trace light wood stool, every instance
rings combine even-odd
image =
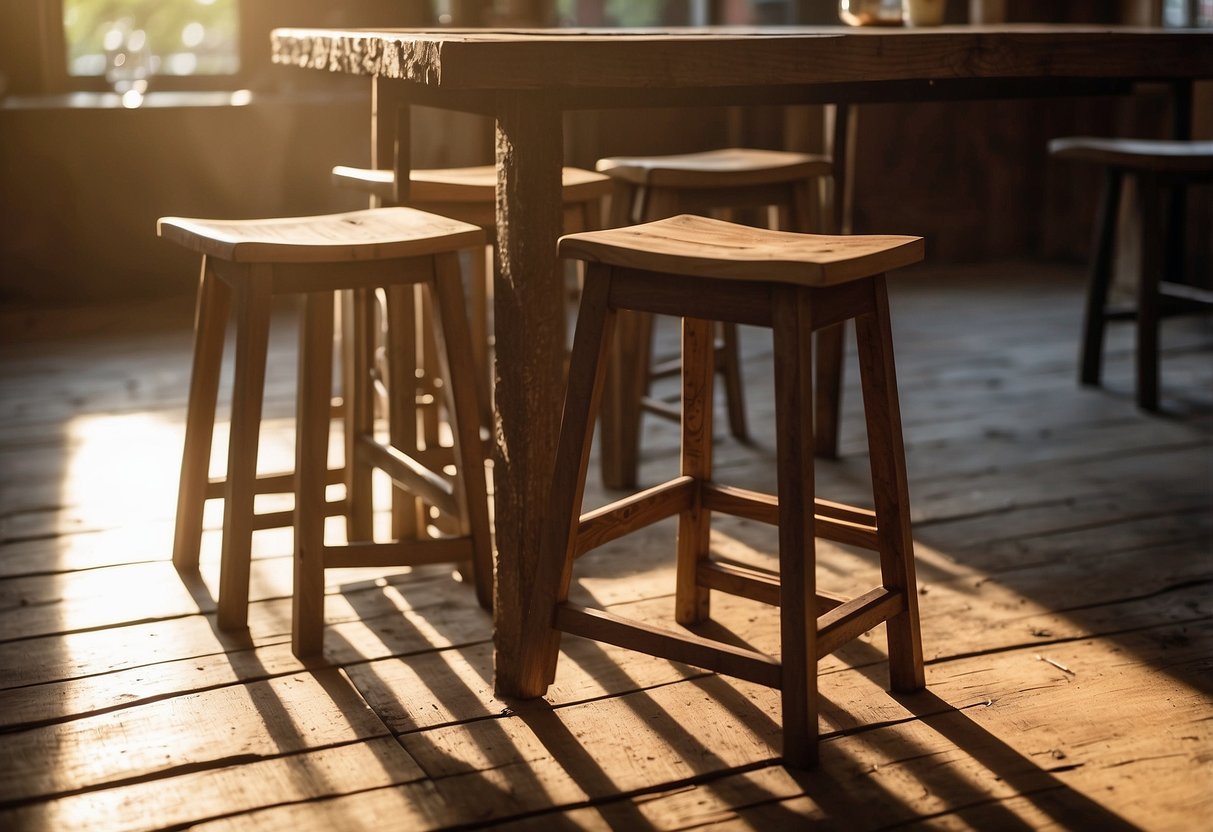
[[[1168,256],[1176,260],[1183,255],[1168,237],[1178,218],[1166,216],[1164,197],[1188,185],[1213,182],[1213,142],[1074,137],[1051,140],[1048,151],[1056,158],[1097,164],[1104,168],[1103,191],[1095,226],[1080,357],[1080,383],[1087,385],[1100,384],[1105,323],[1109,320],[1136,318],[1136,401],[1142,409],[1154,411],[1159,407],[1159,326],[1162,315],[1213,305],[1213,291],[1171,281],[1179,270]],[[1115,257],[1116,229],[1124,179],[1132,179],[1138,188],[1137,215],[1141,236],[1136,310],[1116,309],[1107,305]]]
[[[209,493],[208,470],[227,311],[234,298],[236,338],[235,373],[227,470],[221,482],[224,511],[218,618],[221,629],[243,628],[247,621],[252,530],[286,523],[281,515],[268,520],[255,514],[254,497],[266,484],[256,473],[271,296],[286,293],[303,294],[295,472],[269,479],[279,490],[294,491],[295,560],[292,647],[301,656],[321,652],[323,630],[324,568],[412,565],[437,562],[470,562],[479,602],[488,607],[492,594],[492,563],[484,466],[477,426],[477,405],[458,255],[460,249],[484,243],[484,232],[476,226],[408,208],[386,208],[315,217],[228,221],[165,217],[158,222],[159,235],[203,255],[173,557],[178,570],[197,570],[203,505]],[[455,534],[380,544],[367,539],[336,547],[323,543],[324,521],[330,510],[325,498],[332,387],[334,291],[386,287],[389,294],[413,291],[413,285],[423,285],[437,307],[435,330],[449,404],[453,448],[418,459],[377,438],[364,394],[344,404],[354,410],[345,466],[347,479],[358,469],[381,468],[403,487],[454,519]],[[353,384],[364,391],[372,381],[364,375]],[[406,329],[411,322],[391,321],[393,332]],[[347,504],[371,495],[347,495]],[[454,476],[442,473],[453,464]]]
[[[757,229],[699,217],[681,216],[644,225],[563,237],[560,254],[588,261],[560,435],[530,611],[548,625],[525,640],[522,659],[523,695],[541,695],[554,678],[561,631],[690,664],[782,689],[785,762],[799,767],[815,762],[817,729],[816,661],[884,621],[888,634],[892,689],[911,692],[924,685],[909,507],[884,271],[920,261],[923,249],[921,238],[882,236],[843,237],[809,235]],[[590,442],[618,311],[628,309],[683,317],[681,476],[586,514],[580,514]],[[675,621],[688,626],[707,620],[711,589],[780,606],[782,660],[688,634],[652,627],[566,601],[574,559],[590,550],[676,514],[678,519]],[[712,322],[718,320],[773,328],[774,342],[778,497],[723,485],[712,480],[712,389],[714,377]],[[849,319],[856,322],[875,507],[874,511],[814,498],[811,358],[813,332]],[[713,511],[779,526],[779,576],[713,561],[709,552],[709,520]],[[882,584],[850,600],[816,592],[814,540],[817,536],[879,552]]]
[[[682,213],[702,214],[720,210],[773,209],[775,216],[767,221],[769,226],[801,232],[822,231],[818,185],[833,169],[829,157],[784,151],[737,148],[661,156],[603,158],[596,163],[597,170],[611,177],[616,185],[612,201],[611,225],[618,226],[655,220]],[[604,421],[602,460],[604,482],[610,487],[636,487],[642,412],[678,421],[678,408],[648,396],[653,379],[678,373],[678,360],[652,363],[653,322],[650,315],[625,315],[620,322],[618,378],[612,377]],[[739,439],[747,438],[737,325],[722,322],[715,361],[724,382],[730,432]],[[840,329],[830,336],[842,339]]]

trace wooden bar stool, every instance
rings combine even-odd
[[[203,504],[208,495],[208,468],[227,311],[234,301],[236,336],[235,373],[227,470],[222,482],[224,511],[218,615],[220,628],[241,628],[247,625],[251,534],[267,522],[254,513],[254,494],[264,490],[256,472],[271,296],[288,293],[303,294],[295,473],[275,476],[271,482],[294,492],[295,557],[292,647],[298,656],[321,652],[325,568],[410,565],[439,562],[470,562],[479,600],[486,608],[492,601],[492,566],[484,464],[478,432],[476,396],[457,251],[483,243],[483,231],[476,226],[408,208],[386,208],[323,216],[230,221],[164,217],[158,222],[159,235],[203,255],[173,559],[179,570],[197,570]],[[455,534],[386,543],[360,540],[336,547],[324,543],[325,487],[332,479],[327,466],[332,390],[334,292],[386,287],[389,295],[411,291],[416,284],[430,293],[439,312],[434,320],[455,446],[419,459],[377,438],[364,394],[349,402],[355,434],[345,464],[384,469],[398,486],[420,496],[454,521]],[[372,383],[369,375],[356,380],[354,387],[364,391]],[[408,328],[410,321],[388,321],[393,332]]]
[[[1152,411],[1159,409],[1159,324],[1165,314],[1213,306],[1213,291],[1175,282],[1181,251],[1168,251],[1169,226],[1176,218],[1166,216],[1164,196],[1188,185],[1213,182],[1213,142],[1074,137],[1051,140],[1048,151],[1056,158],[1097,164],[1104,169],[1103,191],[1096,222],[1081,345],[1080,382],[1086,385],[1100,384],[1105,323],[1109,320],[1136,318],[1136,399],[1140,408]],[[1136,309],[1116,309],[1107,305],[1115,257],[1116,230],[1124,179],[1132,179],[1138,188],[1137,217],[1141,232],[1141,240]]]
[[[643,225],[563,237],[560,252],[588,262],[560,436],[530,609],[536,623],[523,644],[523,695],[541,696],[554,677],[561,632],[568,632],[782,689],[785,762],[802,767],[815,762],[817,729],[816,661],[883,621],[888,633],[892,689],[911,692],[924,686],[908,498],[884,272],[922,259],[921,238],[882,236],[845,237],[809,235],[757,229],[699,217],[681,216]],[[580,514],[595,414],[603,388],[612,332],[619,312],[628,309],[683,317],[681,476],[587,514]],[[587,551],[676,514],[679,518],[675,620],[687,626],[708,619],[711,589],[780,606],[782,660],[684,633],[657,628],[566,601],[574,560]],[[728,486],[712,480],[713,320],[770,327],[774,338],[778,497]],[[849,319],[856,322],[875,505],[874,511],[814,498],[811,358],[813,332]],[[709,551],[709,519],[713,511],[779,526],[779,577],[713,561]],[[882,584],[851,600],[816,593],[814,542],[816,536],[878,551]]]
[[[599,160],[595,168],[615,181],[611,222],[613,227],[650,221],[684,213],[700,214],[722,210],[763,209],[775,212],[769,226],[803,232],[822,230],[818,184],[833,171],[829,157],[784,151],[738,148],[728,148],[695,153],[641,157],[612,157]],[[678,373],[678,361],[651,362],[653,327],[651,315],[628,315],[620,319],[620,360],[610,382],[607,406],[604,412],[603,479],[609,487],[636,487],[642,412],[678,421],[678,408],[648,396],[653,379]],[[715,361],[724,382],[730,432],[739,439],[747,438],[737,325],[721,322]],[[841,339],[841,330],[831,334]]]

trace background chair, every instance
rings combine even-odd
[[[1090,385],[1100,384],[1105,321],[1129,318],[1136,319],[1136,401],[1141,408],[1153,411],[1159,408],[1159,330],[1161,318],[1168,314],[1213,306],[1213,290],[1177,282],[1181,252],[1168,249],[1171,224],[1178,220],[1167,208],[1176,203],[1167,196],[1190,185],[1213,182],[1213,142],[1076,137],[1051,140],[1048,151],[1056,158],[1098,165],[1104,170],[1103,190],[1096,220],[1081,344],[1080,383]],[[1138,199],[1136,221],[1140,226],[1141,244],[1135,309],[1112,308],[1108,305],[1123,184],[1127,178],[1137,186]]]

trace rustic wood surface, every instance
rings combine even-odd
[[[494,694],[491,620],[449,568],[326,571],[326,660],[305,666],[290,654],[291,534],[281,528],[255,532],[248,634],[221,633],[215,626],[220,517],[211,505],[205,515],[200,578],[184,584],[171,565],[172,527],[191,343],[189,302],[53,312],[0,311],[0,829],[279,829],[438,828],[447,827],[635,829],[838,827],[1192,829],[1213,813],[1213,727],[1209,668],[1213,652],[1213,330],[1203,321],[1166,321],[1161,382],[1164,417],[1145,417],[1132,404],[1132,327],[1112,324],[1104,389],[1081,389],[1073,382],[1083,293],[1081,270],[1017,264],[914,271],[890,280],[928,686],[921,694],[890,696],[881,628],[820,662],[821,765],[805,775],[779,765],[780,694],[757,686],[568,636],[547,700],[505,701]],[[665,627],[675,626],[673,524],[637,538],[617,539],[577,561],[569,600]],[[770,333],[742,328],[754,442],[742,446],[718,427],[713,469],[724,484],[769,490],[774,472]],[[295,315],[272,319],[263,442],[265,471],[288,466],[293,452]],[[845,386],[841,459],[815,465],[820,496],[870,505],[856,372]],[[699,634],[778,653],[777,615],[752,601],[717,594]],[[714,551],[749,566],[773,568],[774,530],[759,521],[718,519],[711,538]],[[870,584],[880,568],[873,558],[840,544],[819,540],[819,587],[841,594]],[[649,485],[678,472],[678,426],[650,418],[640,479]],[[597,490],[590,470],[589,506],[619,496]],[[677,331],[661,327],[662,347],[676,344]]]
[[[987,78],[1166,78],[1213,75],[1208,36],[1150,28],[1066,25],[1005,25],[913,28],[779,27],[715,27],[698,29],[636,30],[392,30],[275,29],[272,36],[273,59],[278,64],[415,81],[421,84],[471,90],[561,88],[692,88]],[[1108,67],[1107,56],[1116,55],[1116,67]]]

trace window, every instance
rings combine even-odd
[[[240,71],[238,0],[62,0],[62,19],[68,76],[80,83],[91,78],[118,92],[143,91],[153,82],[158,86],[193,86],[184,80],[236,75]]]
[[[731,24],[782,24],[794,22],[799,6],[792,0],[555,0],[555,15],[561,26],[654,27],[718,23]],[[836,4],[831,1],[836,23]]]

